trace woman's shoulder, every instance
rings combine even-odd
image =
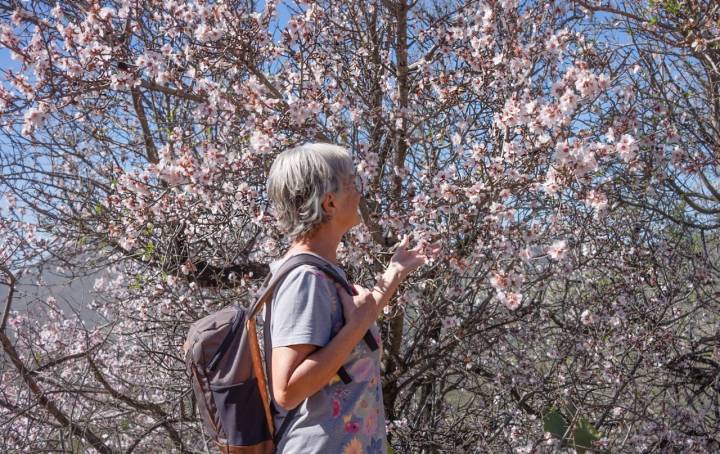
[[[318,278],[322,278],[326,275],[319,268],[311,264],[302,264],[294,268],[287,273],[284,282],[300,278],[303,279],[309,279],[314,277]],[[270,271],[274,274],[278,272],[281,266],[287,259],[281,259],[270,264]]]
[[[289,271],[283,280],[275,290],[273,300],[284,299],[290,296],[294,299],[298,296],[304,294],[328,294],[334,287],[334,280],[319,268],[313,265],[307,264],[303,264]]]
[[[310,280],[317,279],[333,281],[333,278],[319,267],[312,264],[303,264],[294,268],[289,272],[283,282],[298,280]],[[283,264],[294,255],[289,256],[283,257],[270,263],[270,272],[274,274],[278,272]],[[343,269],[327,261],[321,257],[313,254],[325,261],[327,266],[331,268],[340,276],[346,279],[346,274]]]

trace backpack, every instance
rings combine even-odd
[[[271,299],[274,291],[292,269],[304,265],[315,266],[332,278],[353,295],[352,287],[326,261],[312,254],[295,254],[286,260],[275,275],[268,274],[258,294],[260,295],[250,308],[239,306],[228,307],[202,318],[191,325],[184,347],[185,362],[197,408],[204,426],[222,454],[264,454],[273,453],[277,444],[299,407],[289,410],[280,428],[274,429],[273,415],[277,410],[271,407],[271,392],[268,388],[266,370],[263,366],[259,345],[255,318],[264,305],[266,309],[264,324],[264,342],[268,345],[270,326],[271,304],[267,304]],[[369,329],[364,338],[370,349],[375,350],[379,347]],[[342,366],[337,374],[346,385],[353,380]],[[267,364],[269,349],[265,348],[265,359]]]

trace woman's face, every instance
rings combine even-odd
[[[341,179],[341,184],[336,196],[337,203],[336,208],[336,213],[337,221],[347,230],[362,222],[359,211],[359,203],[362,196],[362,188],[360,178],[354,174]]]

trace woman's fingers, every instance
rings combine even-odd
[[[438,241],[430,245],[428,248],[431,254],[431,255],[435,256],[436,255],[440,252],[442,248],[442,244]]]
[[[359,294],[359,293],[358,289],[362,288],[354,284],[350,284],[350,286],[352,290],[353,293],[351,294],[354,296],[358,296]]]
[[[430,243],[424,240],[420,240],[413,248],[409,249],[406,247],[409,245],[410,235],[404,235],[401,241],[397,243],[397,247],[393,256],[392,260],[402,266],[408,273],[422,266],[431,260],[437,257],[442,247],[440,241]]]
[[[415,248],[408,250],[411,252],[415,252],[425,256],[434,256],[440,251],[442,246],[440,242],[437,242],[430,244],[420,242]]]
[[[404,249],[408,247],[410,236],[407,234],[405,234],[398,247],[400,249]]]

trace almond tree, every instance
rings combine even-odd
[[[28,247],[32,257],[4,267],[8,285],[22,269],[60,258],[69,277],[102,270],[92,305],[103,322],[92,325],[60,310],[54,300],[36,302],[28,313],[11,313],[4,328],[3,435],[6,450],[60,449],[200,451],[205,445],[192,402],[180,350],[189,323],[225,305],[250,301],[269,262],[288,247],[274,226],[264,190],[267,170],[277,152],[298,143],[320,140],[343,144],[351,150],[364,181],[363,224],[344,239],[340,256],[355,282],[369,286],[400,235],[411,231],[416,242],[443,241],[443,256],[409,281],[381,321],[384,347],[384,399],[392,443],[398,452],[539,450],[575,446],[580,452],[598,443],[613,451],[654,446],[661,439],[673,446],[686,446],[687,440],[710,450],[717,441],[717,415],[703,421],[700,410],[672,397],[675,390],[692,391],[690,378],[669,384],[656,364],[681,342],[687,325],[702,316],[695,309],[679,318],[677,311],[705,304],[711,279],[702,279],[689,233],[672,230],[650,210],[614,204],[616,190],[632,167],[646,162],[623,65],[595,45],[582,13],[562,2],[395,2],[266,2],[261,9],[251,2],[20,2],[2,6],[0,40],[19,62],[20,70],[4,70],[2,187],[30,215],[17,218],[37,231]],[[655,428],[681,419],[664,410],[679,407],[692,430],[673,437]],[[22,234],[6,233],[12,241],[23,242]]]

